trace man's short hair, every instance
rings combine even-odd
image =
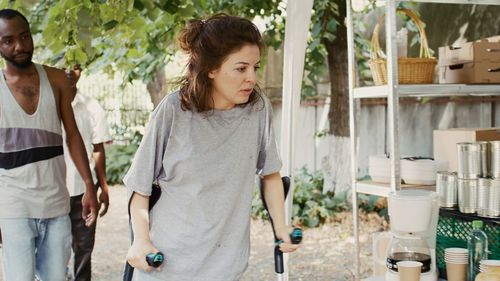
[[[29,27],[29,23],[27,19],[23,14],[16,10],[12,9],[1,9],[0,12],[0,19],[5,19],[10,20],[16,17],[17,16],[24,20]]]

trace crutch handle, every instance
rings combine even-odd
[[[299,244],[302,240],[303,236],[302,231],[300,228],[294,228],[292,232],[290,233],[290,237],[292,244]],[[283,243],[283,240],[280,240],[276,241],[276,246],[278,246]]]
[[[147,264],[155,268],[159,267],[163,262],[164,260],[164,256],[162,252],[159,252],[155,253],[149,253],[146,257]]]
[[[291,237],[292,244],[297,244],[301,243],[303,236],[302,230],[299,228],[294,228],[291,234],[290,235],[290,239]]]

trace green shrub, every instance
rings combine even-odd
[[[351,209],[350,199],[351,193],[349,189],[336,195],[332,192],[322,193],[324,179],[322,171],[311,172],[304,166],[295,177],[295,185],[293,197],[292,224],[312,228],[319,226],[324,223],[333,220],[336,214]],[[358,194],[358,199],[359,207],[362,211],[369,212],[377,212],[378,214],[387,218],[387,210],[386,201],[376,196],[362,194]],[[265,210],[262,201],[260,191],[256,187],[254,194],[252,205],[252,216],[255,218],[268,219],[268,214]]]
[[[114,144],[106,147],[106,169],[107,179],[109,184],[122,184],[122,180],[129,168],[131,164],[136,151],[138,147],[136,144],[122,145],[114,145]]]
[[[309,228],[316,227],[333,218],[335,213],[341,212],[348,209],[347,198],[348,191],[343,192],[335,196],[333,192],[322,193],[323,183],[324,180],[322,172],[316,172],[312,173],[304,166],[295,177],[295,184],[293,200],[292,221],[294,225],[302,225]],[[252,215],[257,218],[267,219],[268,215],[263,206],[261,198],[260,191],[255,189],[252,208]]]

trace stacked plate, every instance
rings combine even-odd
[[[369,160],[368,173],[374,182],[383,183],[390,183],[390,178],[391,172],[390,167],[391,167],[390,163],[390,159],[385,155],[369,155]]]
[[[500,260],[481,260],[480,263],[480,272],[485,272],[489,269],[492,268],[500,268]]]
[[[468,250],[464,248],[446,248],[445,251],[445,261],[446,263],[455,264],[467,264],[468,262]]]
[[[409,157],[401,160],[401,177],[405,184],[428,185],[436,185],[436,175],[438,171],[443,171],[448,170],[448,161],[440,160],[436,160],[414,157]]]

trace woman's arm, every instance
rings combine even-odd
[[[132,267],[150,272],[153,268],[146,263],[146,255],[150,253],[156,253],[160,251],[155,248],[151,242],[149,234],[149,196],[147,196],[134,192],[130,200],[130,212],[132,228],[134,237],[132,245],[127,254],[127,260]]]
[[[292,252],[299,248],[300,246],[296,244],[292,244],[289,236],[293,229],[291,226],[286,225],[285,212],[285,200],[283,185],[280,174],[278,173],[272,173],[274,174],[267,175],[263,177],[264,190],[263,195],[267,204],[268,210],[273,222],[274,228],[277,238],[283,240],[283,242],[280,246],[280,250],[283,252]]]

